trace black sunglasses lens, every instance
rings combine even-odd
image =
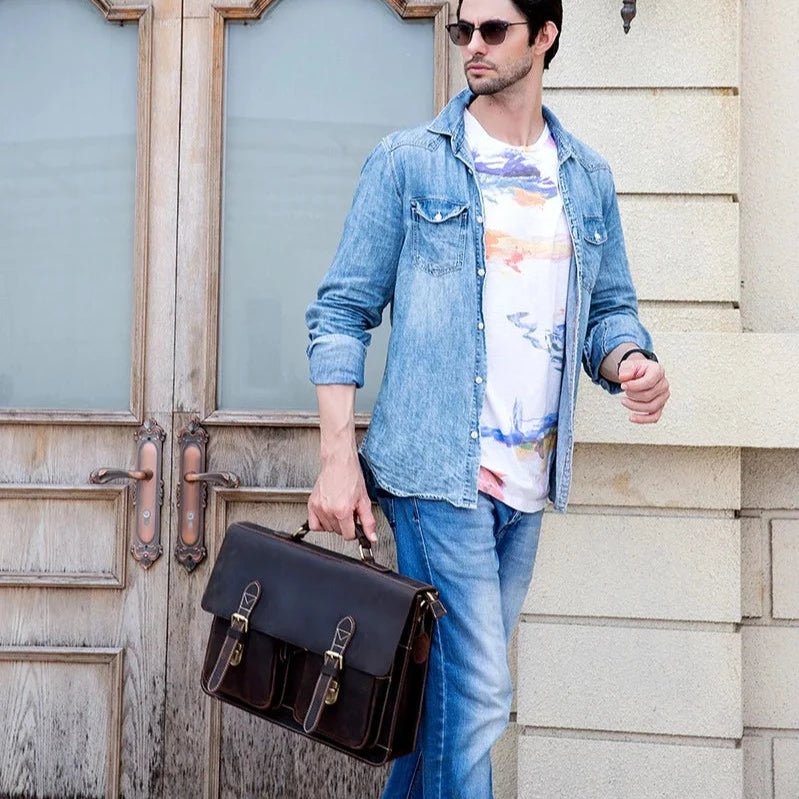
[[[486,44],[491,45],[501,44],[504,40],[506,36],[507,26],[499,21],[487,21],[479,27],[481,36]]]
[[[459,46],[466,46],[471,40],[474,29],[472,24],[464,22],[457,22],[447,26],[452,42]]]

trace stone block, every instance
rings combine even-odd
[[[590,739],[543,737],[535,735],[521,735],[519,746],[519,799],[738,799],[742,794],[741,751],[731,747],[723,748]]]
[[[519,632],[517,723],[527,726],[735,738],[742,735],[741,708],[740,638],[736,633],[657,629],[522,622]]]
[[[739,98],[727,90],[688,90],[676,89],[667,91],[633,90],[550,89],[546,93],[546,102],[568,129],[595,149],[607,160],[614,172],[617,190],[621,193],[650,194],[733,194],[738,191]]]
[[[603,514],[576,512],[568,514],[546,514],[531,587],[523,611],[533,614],[685,620],[705,620],[737,623],[740,619],[741,590],[740,539],[739,521],[734,519],[676,516]]]
[[[655,348],[666,367],[671,387],[671,399],[660,422],[655,425],[633,425],[617,397],[609,397],[586,380],[580,382],[575,431],[576,439],[584,443],[625,443],[685,445],[698,447],[717,446],[799,449],[799,427],[795,399],[799,392],[799,335],[704,333],[658,333],[655,337]],[[764,390],[762,381],[742,379],[753,363],[780,363],[780,376]],[[781,483],[799,486],[799,474],[795,471],[780,477]],[[702,368],[697,373],[697,364],[713,364]]]
[[[759,517],[742,517],[741,522],[741,557],[742,617],[761,617],[763,613],[763,605],[765,588],[763,567],[763,520]]]
[[[740,479],[741,469],[740,450],[732,448],[662,447],[601,444],[579,444],[575,446],[571,505],[583,505],[713,509],[731,509],[740,507]]]
[[[782,619],[799,619],[799,518],[794,519],[773,519],[771,523],[772,581],[772,617]]]
[[[799,444],[794,443],[794,449],[742,449],[741,454],[741,508],[760,509],[783,509],[790,510],[799,508]],[[795,407],[791,404],[785,407]]]
[[[797,799],[799,795],[799,738],[776,738],[773,743],[774,799]]]
[[[741,216],[741,243],[742,309],[744,328],[761,332],[799,333],[799,285],[796,250],[796,188],[799,177],[796,155],[796,142],[799,135],[799,51],[796,40],[799,29],[799,7],[794,0],[770,0],[767,5],[759,2],[740,3],[742,38],[740,75],[742,120],[740,152],[741,170],[740,212]],[[784,405],[784,413],[793,406]]]
[[[771,772],[770,767],[770,760],[768,750],[768,740],[762,737],[747,736],[742,739],[743,761],[743,799],[763,799],[770,795]]]
[[[619,202],[629,260],[639,299],[693,302],[736,302],[740,294],[738,228],[738,206],[725,197],[632,195],[619,197]],[[681,231],[679,236],[674,235],[675,230]],[[684,279],[689,272],[691,280]]]
[[[745,625],[742,630],[743,674],[743,700],[744,722],[747,727],[780,728],[799,729],[799,627],[762,627]]]

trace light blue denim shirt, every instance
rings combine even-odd
[[[384,377],[361,451],[380,487],[396,495],[446,500],[459,507],[476,507],[480,451],[479,422],[485,388],[486,356],[482,307],[485,261],[482,199],[464,134],[463,111],[473,98],[465,89],[429,125],[389,134],[366,160],[334,261],[305,315],[311,340],[307,350],[313,384],[363,384],[366,347],[387,303],[391,303],[392,328]],[[614,394],[621,388],[598,375],[602,358],[624,341],[651,349],[651,337],[638,320],[636,296],[629,271],[612,175],[606,161],[566,131],[546,107],[543,113],[558,148],[559,183],[573,243],[566,313],[566,335],[556,454],[550,478],[550,498],[557,510],[565,510],[571,478],[575,400],[581,360],[592,380]]]

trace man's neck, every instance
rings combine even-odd
[[[481,95],[475,98],[469,107],[470,111],[487,133],[494,138],[514,146],[528,146],[533,144],[540,138],[545,126],[542,110],[542,96],[541,85],[530,82],[525,85],[518,84],[494,95]]]

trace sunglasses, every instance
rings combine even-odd
[[[499,20],[489,20],[478,26],[466,21],[461,20],[446,26],[452,42],[459,46],[466,46],[471,42],[475,29],[479,32],[486,45],[497,45],[504,42],[508,28],[514,25],[527,25],[527,21],[519,22],[510,22]]]

